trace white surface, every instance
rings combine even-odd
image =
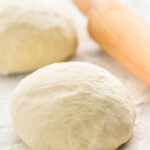
[[[150,89],[134,77],[119,64],[114,60],[107,55],[102,51],[100,49],[89,37],[86,30],[86,19],[82,16],[80,14],[72,5],[70,5],[75,17],[80,40],[79,43],[80,45],[76,56],[68,61],[87,61],[101,66],[107,69],[121,80],[128,90],[133,98],[134,102],[137,106],[137,118],[136,125],[133,136],[127,144],[120,149],[123,150],[150,150],[150,93]],[[15,88],[21,79],[27,75],[23,75],[7,76],[0,76],[0,150],[29,150],[22,142],[22,141],[17,138],[11,125],[11,121],[9,105],[10,104],[11,96]],[[143,17],[149,21],[150,21],[150,0],[121,0],[127,4]]]

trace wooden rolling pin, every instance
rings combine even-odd
[[[87,16],[89,20],[88,25],[88,29],[91,36],[107,53],[115,59],[137,77],[143,81],[150,86],[150,25],[141,18],[141,17],[134,13],[125,6],[114,0],[108,0],[104,2],[100,2],[96,0],[73,0],[73,1],[83,13]]]

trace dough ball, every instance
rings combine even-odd
[[[71,13],[68,9],[67,5],[63,4],[60,0],[5,0],[0,2],[0,74],[10,74],[22,72],[31,71],[43,66],[56,62],[64,60],[74,54],[76,50],[77,46],[77,38],[75,30],[74,23],[72,18]]]
[[[112,75],[104,69],[92,64],[79,62],[70,62],[68,63],[57,63],[43,68],[33,73],[21,81],[14,93],[11,106],[12,118],[15,131],[18,136],[30,147],[34,150],[114,150],[122,144],[128,141],[132,134],[135,118],[135,111],[134,106],[128,94],[120,82]]]

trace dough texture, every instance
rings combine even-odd
[[[135,120],[135,111],[134,106],[129,96],[120,81],[104,69],[93,64],[80,62],[71,62],[67,63],[58,63],[50,65],[40,69],[23,79],[16,89],[13,96],[11,106],[12,120],[16,133],[28,146],[34,150],[114,150],[122,144],[128,141],[132,134]]]
[[[10,74],[22,72],[31,71],[46,65],[56,62],[64,60],[74,54],[76,50],[77,46],[77,38],[75,30],[74,24],[71,13],[68,9],[67,5],[63,4],[60,0],[5,0],[0,2],[0,74]]]

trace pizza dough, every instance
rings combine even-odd
[[[129,96],[120,81],[104,69],[92,64],[80,62],[71,62],[67,63],[57,63],[43,68],[35,72],[23,79],[16,89],[13,96],[12,101],[11,108],[13,125],[17,135],[33,150],[114,150],[122,144],[128,141],[132,134],[135,120],[135,111],[134,106]]]
[[[64,60],[74,54],[76,50],[77,46],[77,38],[75,30],[74,24],[71,13],[68,9],[67,5],[66,5],[60,0],[5,0],[0,2],[0,74],[9,74],[22,72],[31,71],[43,66],[56,62]]]

